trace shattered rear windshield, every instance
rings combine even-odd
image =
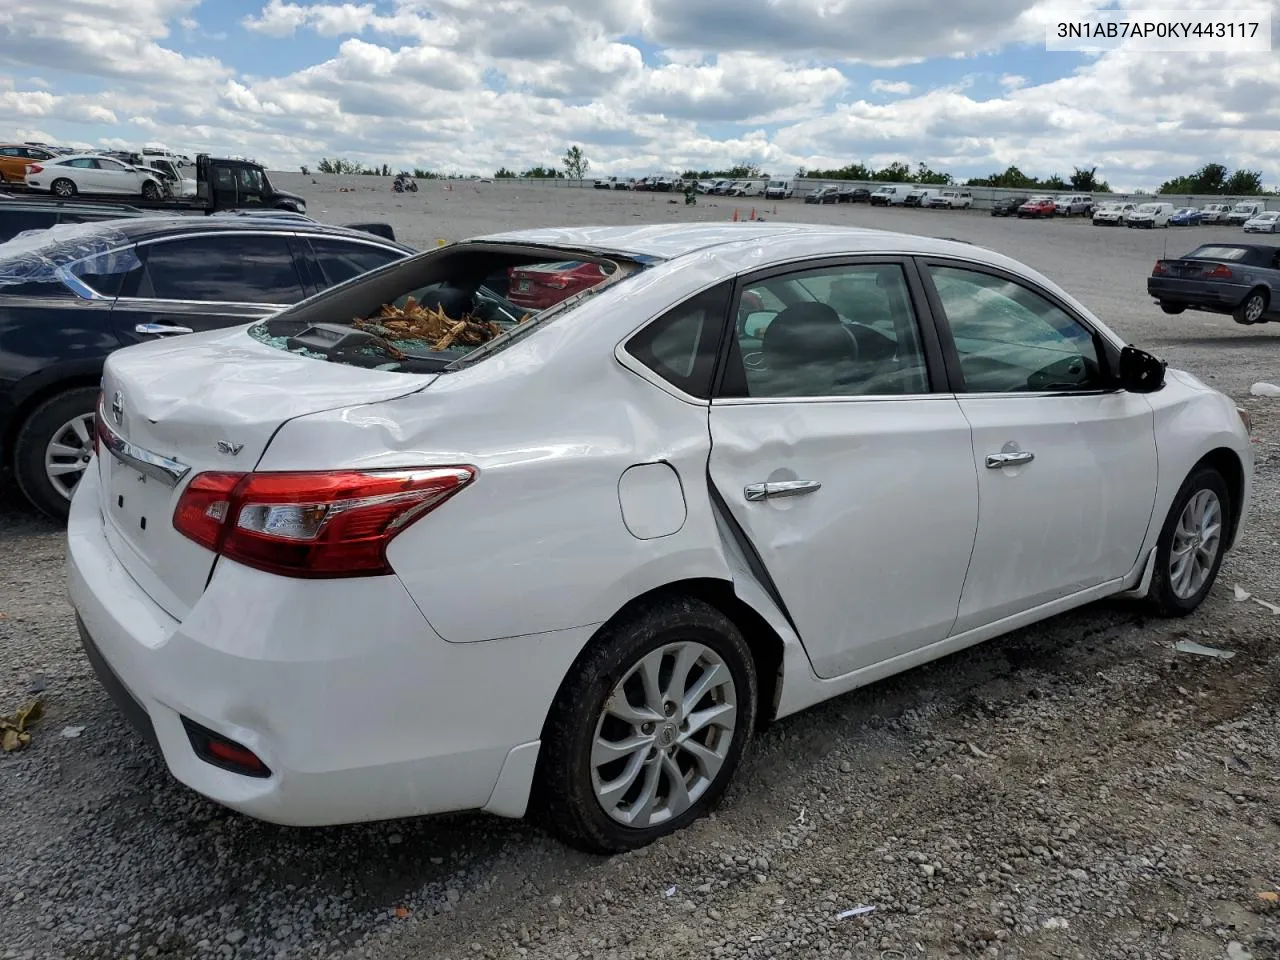
[[[436,372],[449,368],[482,347],[497,347],[612,278],[620,270],[617,263],[559,257],[543,260],[494,255],[477,244],[473,250],[436,253],[439,261],[414,258],[384,267],[359,280],[276,314],[249,328],[249,335],[265,345],[315,359],[398,372]]]

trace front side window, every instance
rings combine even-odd
[[[284,236],[229,234],[164,241],[145,247],[146,281],[138,296],[178,300],[275,304],[291,304],[304,299],[304,294],[287,240]]]
[[[1089,329],[1047,299],[1024,286],[1001,277],[969,269],[934,264],[928,268],[943,307],[963,375],[965,393],[998,393],[1089,390],[1103,387],[1103,376],[1096,340]]]
[[[749,283],[743,289],[736,313],[736,352],[730,367],[727,394],[763,398],[865,396],[897,396],[929,392],[927,369],[906,276],[900,264],[884,263],[838,266],[783,275]],[[741,383],[734,383],[736,363],[741,363]]]

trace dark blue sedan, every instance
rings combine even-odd
[[[1177,209],[1168,221],[1171,226],[1198,226],[1202,221],[1203,213],[1197,208],[1191,207]]]

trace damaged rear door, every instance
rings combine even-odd
[[[927,308],[913,267],[899,259],[846,260],[752,275],[739,283],[736,332],[710,416],[712,446],[709,465],[711,481],[740,532],[760,560],[820,676],[836,677],[944,639],[954,623],[977,528],[977,480],[969,427],[954,396],[945,391],[935,334],[918,320]]]

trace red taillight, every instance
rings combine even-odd
[[[1166,270],[1163,261],[1157,261],[1153,268],[1152,275],[1166,275]]]
[[[1232,270],[1224,265],[1216,265],[1206,273],[1206,277],[1228,279],[1233,276]]]
[[[286,576],[320,578],[379,575],[393,572],[385,556],[386,547],[396,535],[472,481],[476,471],[466,466],[391,470],[255,473],[205,473],[196,476],[182,493],[172,521],[179,532],[202,545],[242,564]]]
[[[39,164],[27,164],[25,167],[25,171],[26,175],[43,173],[43,167]]]

